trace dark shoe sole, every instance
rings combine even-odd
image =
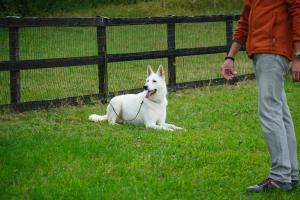
[[[279,191],[286,192],[290,192],[297,188],[298,187],[292,187],[292,186],[289,188],[265,188],[260,190],[258,189],[259,190],[254,189],[250,189],[246,188],[246,192],[249,193],[255,193],[266,192]]]

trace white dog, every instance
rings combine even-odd
[[[166,130],[182,130],[182,128],[176,126],[165,122],[166,121],[167,95],[167,89],[166,84],[164,78],[164,72],[163,67],[161,64],[155,74],[149,64],[147,70],[148,74],[144,88],[145,89],[143,92],[136,94],[129,94],[117,96],[111,99],[110,103],[107,107],[107,114],[103,116],[93,114],[89,116],[89,120],[96,122],[104,121],[107,120],[109,124],[113,125],[118,123],[139,124],[144,124],[146,128],[150,128]]]

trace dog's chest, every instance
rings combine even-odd
[[[165,114],[166,110],[166,105],[163,103],[156,103],[149,101],[145,102],[144,103],[143,115],[150,115],[156,118],[160,118],[161,116]]]

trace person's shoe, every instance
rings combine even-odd
[[[252,186],[247,187],[247,192],[260,192],[270,190],[276,189],[278,190],[289,191],[293,189],[291,183],[286,183],[278,181],[275,180],[271,178],[267,178],[266,180],[262,181],[262,182]]]
[[[291,184],[292,188],[292,189],[296,189],[299,185],[299,181],[297,180],[292,180]]]

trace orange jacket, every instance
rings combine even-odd
[[[247,54],[251,57],[256,53],[269,53],[278,54],[286,57],[290,60],[292,60],[294,56],[293,45],[293,41],[300,41],[300,0],[246,0],[246,2],[241,16],[237,24],[237,27],[234,34],[233,40],[238,42],[243,45],[246,45]]]

